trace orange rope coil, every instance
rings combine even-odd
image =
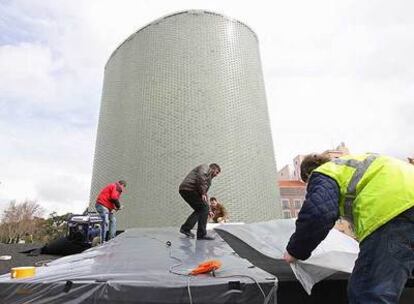
[[[200,274],[207,273],[214,271],[220,268],[222,264],[219,260],[208,260],[206,261],[201,263],[189,273],[192,275],[196,275]]]

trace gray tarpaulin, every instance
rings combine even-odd
[[[241,303],[276,303],[277,280],[274,276],[254,266],[246,260],[239,257],[219,236],[213,241],[189,239],[179,234],[176,228],[144,229],[146,228],[128,230],[104,245],[90,249],[80,254],[69,256],[53,261],[42,267],[36,268],[36,277],[25,279],[11,279],[9,275],[0,276],[0,303],[167,303],[192,303],[196,304]],[[210,274],[189,277],[186,274],[200,263],[209,259],[219,259],[223,266],[215,272],[215,277]]]
[[[301,261],[291,264],[291,268],[306,291],[310,294],[313,285],[337,272],[351,273],[359,251],[358,243],[353,239],[335,229],[332,229],[325,240],[313,251],[311,257],[305,261]],[[280,261],[283,260],[283,254],[290,237],[295,229],[295,221],[292,219],[276,220],[249,224],[231,225],[220,225],[213,228],[220,233],[224,232],[228,235],[222,237],[232,246],[231,240],[226,238],[230,235],[242,241],[272,261],[274,261],[274,265],[280,265]],[[263,268],[272,273],[276,272]]]

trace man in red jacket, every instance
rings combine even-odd
[[[97,198],[95,207],[97,211],[100,215],[103,221],[102,238],[102,242],[114,238],[116,234],[116,220],[114,212],[119,210],[122,207],[119,201],[121,195],[127,184],[124,180],[117,181],[119,182],[109,184],[102,189],[99,194]],[[107,232],[109,233],[107,237]]]

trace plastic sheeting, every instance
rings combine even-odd
[[[313,251],[311,257],[305,261],[299,261],[290,265],[296,277],[300,282],[309,295],[314,284],[338,272],[351,273],[359,251],[358,243],[353,239],[335,229],[332,229],[325,240]],[[224,232],[242,241],[254,249],[263,256],[258,258],[259,262],[267,258],[272,262],[267,264],[281,265],[280,261],[286,264],[283,260],[283,254],[290,237],[295,229],[295,221],[292,219],[276,220],[266,222],[238,225],[221,225],[214,228],[232,246],[232,241],[226,236],[221,233]],[[265,268],[267,267],[262,265],[259,267],[279,276],[278,270]]]
[[[190,239],[180,235],[176,228],[144,229],[129,229],[109,242],[76,255],[64,257],[37,268],[35,277],[26,279],[11,279],[9,275],[0,276],[0,295],[1,303],[164,303],[207,303],[211,304],[226,303],[276,303],[277,278],[254,266],[246,260],[241,258],[218,236],[216,240],[212,241]],[[223,266],[215,272],[215,276],[208,274],[188,276],[188,272],[200,263],[209,259],[219,259]]]

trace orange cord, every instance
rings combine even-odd
[[[214,271],[220,268],[222,264],[219,260],[208,260],[206,261],[201,263],[194,269],[189,273],[192,275],[196,275],[200,274],[207,273]]]

